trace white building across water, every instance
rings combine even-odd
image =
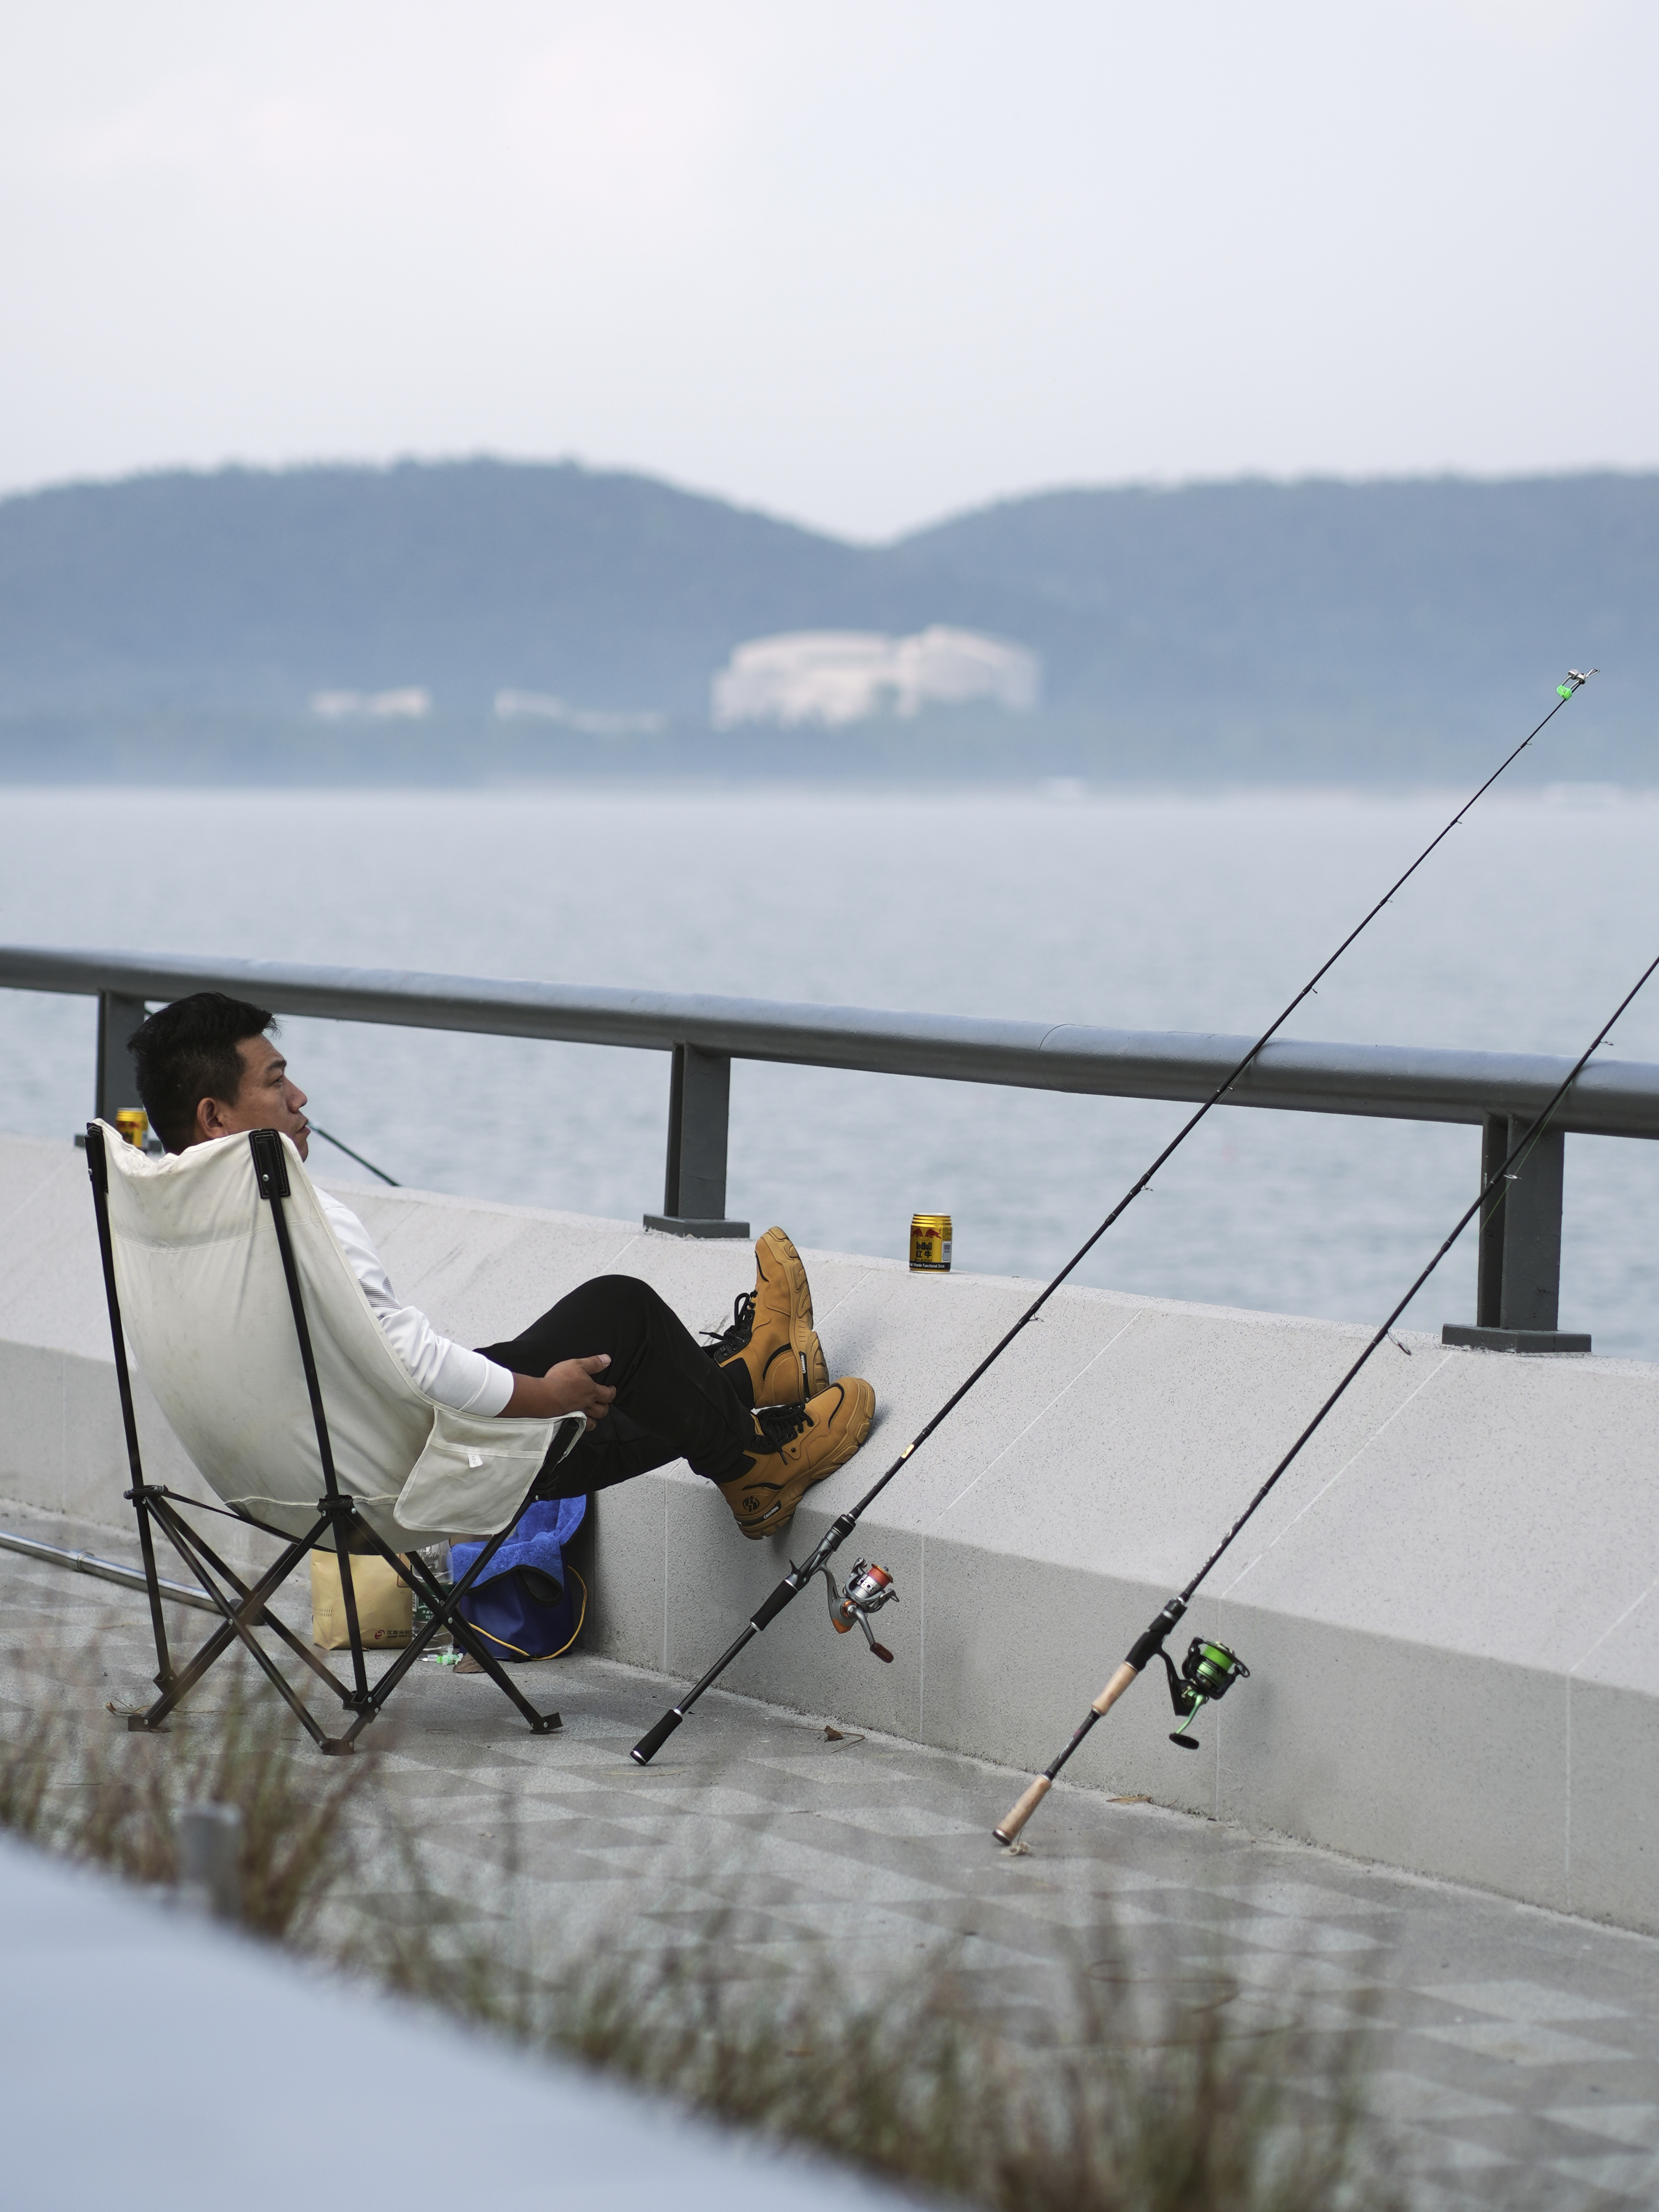
[[[425,720],[430,715],[432,706],[431,694],[423,687],[408,686],[370,693],[355,690],[322,690],[312,693],[308,702],[311,713],[319,719],[329,720]]]
[[[738,646],[712,683],[712,720],[719,728],[750,721],[842,726],[886,715],[914,717],[928,706],[988,702],[1016,712],[1030,711],[1038,701],[1041,670],[1037,657],[1020,646],[966,630],[936,625],[905,638],[854,631],[807,631],[759,639]]]

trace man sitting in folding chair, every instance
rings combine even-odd
[[[792,1241],[777,1227],[757,1241],[756,1288],[738,1300],[732,1326],[705,1352],[651,1285],[631,1275],[601,1276],[580,1285],[515,1338],[471,1352],[443,1339],[416,1309],[399,1304],[363,1225],[339,1200],[319,1189],[316,1195],[386,1334],[416,1383],[440,1402],[474,1414],[543,1418],[581,1412],[589,1433],[536,1491],[544,1498],[592,1493],[680,1458],[718,1486],[744,1535],[757,1540],[786,1528],[805,1490],[846,1462],[867,1437],[875,1400],[869,1382],[850,1376],[831,1382],[813,1321],[810,1284]],[[307,1103],[269,1033],[276,1025],[271,1014],[214,992],[182,999],[149,1017],[131,1040],[142,1102],[170,1153],[255,1127],[279,1130],[308,1158]]]
[[[856,1376],[828,1383],[804,1268],[781,1230],[759,1240],[756,1291],[738,1299],[732,1327],[706,1351],[643,1281],[614,1275],[582,1285],[514,1340],[473,1352],[451,1343],[395,1297],[362,1224],[303,1175],[309,1127],[263,1010],[204,992],[150,1016],[131,1039],[142,1099],[171,1157],[149,1160],[94,1123],[88,1145],[163,1697],[133,1725],[155,1726],[232,1641],[243,1643],[325,1749],[347,1749],[429,1638],[424,1632],[371,1691],[365,1678],[349,1565],[353,1552],[402,1556],[447,1627],[538,1729],[558,1724],[532,1709],[459,1615],[459,1602],[532,1499],[586,1494],[683,1456],[720,1489],[745,1535],[759,1538],[786,1528],[805,1490],[849,1459],[869,1431],[874,1393]],[[291,1540],[282,1559],[250,1588],[180,1516],[185,1500],[144,1481],[127,1376],[124,1327],[166,1415],[196,1465],[234,1513]],[[283,1579],[313,1546],[338,1552],[356,1680],[348,1691],[266,1607]],[[196,1570],[225,1615],[221,1627],[180,1673],[168,1658],[152,1553],[153,1522]],[[344,1738],[327,1740],[252,1634],[257,1626],[276,1633],[359,1712]],[[457,1589],[440,1593],[416,1554],[436,1534],[491,1537]]]

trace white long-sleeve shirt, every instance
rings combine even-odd
[[[388,1341],[419,1389],[442,1405],[485,1416],[499,1415],[507,1404],[514,1385],[513,1375],[480,1353],[441,1337],[422,1311],[398,1301],[384,1267],[362,1223],[345,1206],[322,1188],[313,1186],[327,1218]]]

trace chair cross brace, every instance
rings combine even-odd
[[[562,1728],[559,1713],[543,1713],[529,1702],[458,1609],[532,1500],[528,1491],[513,1520],[485,1544],[464,1577],[445,1592],[417,1552],[403,1559],[371,1527],[338,1483],[299,1276],[283,1206],[290,1188],[280,1139],[272,1130],[250,1132],[250,1144],[261,1197],[270,1202],[315,1427],[325,1486],[312,1526],[298,1538],[240,1511],[229,1516],[284,1540],[282,1553],[252,1584],[235,1573],[178,1510],[220,1510],[145,1480],[114,1270],[103,1130],[94,1122],[88,1127],[87,1146],[131,1486],[125,1494],[135,1508],[156,1652],[158,1698],[146,1711],[128,1716],[133,1731],[155,1732],[216,1661],[235,1643],[246,1648],[323,1753],[345,1755],[432,1640],[445,1629],[491,1678],[538,1735]],[[268,1607],[278,1587],[325,1534],[333,1536],[348,1632],[352,1681],[345,1683]],[[353,1554],[379,1556],[422,1592],[432,1617],[374,1685],[369,1684],[350,1564]],[[220,1623],[181,1668],[175,1668],[167,1635],[153,1534],[158,1528],[198,1578],[222,1615]],[[337,1737],[325,1731],[254,1632],[270,1631],[325,1683],[356,1717]]]

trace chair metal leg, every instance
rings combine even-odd
[[[222,1622],[180,1671],[170,1668],[158,1699],[142,1715],[131,1714],[127,1725],[136,1732],[155,1732],[232,1644],[241,1643],[325,1755],[349,1755],[364,1728],[380,1713],[391,1694],[439,1632],[447,1627],[464,1651],[475,1659],[537,1735],[553,1735],[563,1727],[559,1711],[542,1712],[525,1696],[487,1644],[459,1613],[459,1605],[512,1533],[531,1500],[527,1498],[507,1526],[489,1540],[461,1582],[445,1592],[416,1553],[404,1560],[349,1506],[346,1516],[319,1508],[318,1521],[304,1537],[287,1540],[276,1561],[252,1585],[245,1581],[174,1509],[199,1503],[147,1485],[139,1517],[154,1522],[222,1612]],[[307,1555],[331,1522],[346,1540],[356,1539],[420,1588],[432,1607],[432,1619],[360,1700],[270,1607],[270,1599],[301,1558]],[[257,1630],[271,1630],[356,1716],[339,1736],[329,1736],[258,1639]]]
[[[343,1527],[337,1513],[323,1513],[304,1537],[288,1540],[276,1562],[252,1585],[237,1574],[176,1509],[193,1502],[158,1489],[149,1492],[144,1508],[222,1612],[222,1621],[182,1669],[172,1672],[161,1696],[145,1713],[129,1717],[131,1730],[155,1733],[220,1657],[237,1642],[246,1650],[325,1755],[350,1755],[363,1729],[380,1714],[389,1696],[438,1632],[447,1627],[521,1714],[533,1734],[552,1734],[563,1726],[559,1712],[542,1713],[526,1698],[482,1638],[459,1615],[456,1608],[521,1516],[490,1540],[462,1581],[445,1594],[416,1554],[405,1562],[352,1510]],[[270,1608],[270,1598],[332,1522],[339,1536],[358,1540],[419,1585],[432,1604],[433,1618],[359,1704],[352,1691]],[[356,1715],[338,1736],[328,1735],[257,1638],[259,1628],[273,1631]]]
[[[265,1652],[252,1632],[252,1626],[269,1626],[292,1641],[289,1631],[264,1607],[250,1627],[238,1617],[253,1592],[228,1569],[220,1569],[242,1602],[234,1607],[216,1585],[206,1564],[207,1550],[190,1541],[191,1532],[173,1515],[169,1532],[178,1550],[189,1562],[206,1590],[217,1601],[242,1644],[293,1712],[319,1747],[327,1741],[325,1732],[270,1656]]]
[[[423,1564],[414,1555],[406,1567],[372,1529],[368,1532],[379,1551],[403,1573],[410,1573],[424,1584],[434,1606],[434,1618],[422,1635],[395,1661],[374,1692],[377,1708],[383,1704],[435,1633],[446,1626],[464,1650],[476,1660],[523,1716],[533,1734],[551,1734],[562,1729],[562,1716],[557,1712],[542,1714],[520,1692],[485,1644],[459,1613],[459,1603],[477,1580],[484,1567],[510,1535],[532,1499],[527,1496],[511,1522],[486,1544],[464,1577],[445,1598]],[[369,1716],[365,1715],[345,1735],[353,1736]]]
[[[363,1525],[345,1500],[339,1500],[331,1517],[335,1541],[335,1557],[340,1582],[355,1686],[346,1697],[345,1703],[367,1718],[374,1717],[374,1694],[368,1684],[348,1537]]]
[[[107,1197],[107,1164],[103,1129],[95,1121],[87,1126],[87,1154],[125,1439],[132,1486],[125,1494],[135,1508],[157,1659],[156,1686],[165,1692],[173,1680],[173,1669],[155,1565],[153,1537],[147,1507],[153,1492],[145,1480],[118,1297]],[[106,1060],[105,1031],[108,1019],[121,1003],[105,995],[100,1001],[100,1113]],[[141,1022],[145,1017],[142,1004],[127,1008]]]
[[[342,1704],[350,1709],[353,1704],[352,1693],[307,1644],[276,1615],[267,1609],[257,1625],[274,1632],[304,1663],[338,1697]],[[189,1531],[195,1549],[241,1597],[250,1595],[249,1587],[213,1551],[197,1530]]]
[[[250,1623],[262,1614],[270,1598],[300,1559],[308,1553],[321,1528],[314,1528],[306,1538],[292,1540],[242,1601],[233,1607],[210,1580],[204,1584],[225,1613],[225,1619],[144,1715],[130,1717],[129,1727],[136,1731],[155,1730]]]
[[[157,1672],[153,1678],[158,1689],[165,1691],[171,1683],[173,1672],[156,1566],[153,1531],[150,1520],[152,1492],[147,1486],[125,1493],[133,1504],[138,1529],[142,1561],[146,1581],[154,1640],[157,1659]]]
[[[349,1535],[362,1525],[351,1498],[340,1490],[300,1277],[284,1207],[291,1191],[281,1139],[274,1130],[258,1127],[249,1133],[250,1151],[261,1196],[270,1206],[313,1422],[325,1493],[317,1508],[334,1539],[354,1675],[354,1688],[348,1702],[364,1714],[373,1711],[349,1559]]]

